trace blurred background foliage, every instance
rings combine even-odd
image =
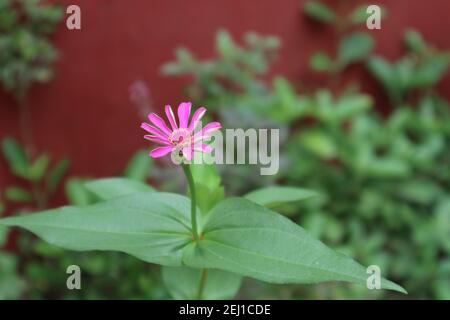
[[[33,83],[43,83],[47,82],[51,79],[53,72],[51,65],[56,60],[58,53],[56,49],[48,39],[53,33],[58,22],[61,20],[63,13],[59,6],[50,5],[44,6],[40,5],[39,0],[0,0],[0,79],[5,89],[11,92],[17,100],[22,101]]]
[[[338,44],[333,52],[325,52],[319,48],[310,58],[311,69],[329,78],[330,87],[306,89],[280,76],[269,77],[268,73],[281,45],[276,37],[247,33],[242,42],[234,40],[226,30],[218,31],[215,46],[217,54],[215,59],[201,60],[187,48],[179,48],[173,61],[162,66],[162,73],[167,76],[191,76],[184,93],[197,105],[206,105],[227,128],[279,128],[281,132],[281,167],[278,176],[261,177],[254,166],[220,166],[222,182],[214,172],[198,172],[198,183],[205,196],[198,201],[206,209],[224,195],[242,195],[256,188],[278,184],[302,187],[314,190],[320,195],[279,207],[283,213],[331,246],[353,257],[365,265],[379,264],[384,276],[402,284],[409,292],[407,298],[430,299],[450,299],[450,112],[448,103],[435,89],[441,78],[449,71],[450,52],[437,49],[416,31],[410,30],[404,34],[404,56],[394,62],[373,53],[375,43],[370,33],[362,31],[367,18],[366,5],[357,6],[349,15],[343,16],[318,1],[308,1],[302,10],[311,19],[335,29]],[[158,268],[119,253],[71,253],[51,246],[25,233],[19,233],[16,253],[0,253],[0,298],[60,298],[79,299],[112,298],[145,299],[170,298]],[[68,158],[51,165],[48,154],[29,154],[24,146],[11,137],[3,140],[3,155],[8,161],[12,173],[24,180],[22,185],[9,187],[1,193],[0,208],[15,202],[16,214],[23,214],[34,209],[47,207],[49,198],[61,182],[69,164]],[[236,297],[243,298],[295,299],[406,298],[388,291],[370,291],[363,287],[332,283],[313,285],[271,285],[245,278]],[[10,59],[20,51],[20,41],[12,45],[15,32],[27,32],[37,39],[49,32],[58,14],[52,13],[30,15],[39,22],[17,28],[12,17],[9,24],[1,25],[0,47],[7,45],[7,55],[0,49],[0,63],[13,69],[3,74],[5,87],[16,95],[39,77],[34,77],[34,64],[22,81]],[[162,190],[183,192],[184,187],[175,170],[167,170],[149,160],[146,151],[137,151],[124,171],[116,174],[141,182],[150,182]],[[357,81],[345,87],[339,85],[342,74],[350,65],[361,65],[379,82],[390,102],[388,115],[376,112],[374,97],[360,91]],[[65,184],[67,199],[71,204],[84,205],[99,201],[84,185],[92,177],[71,177]],[[85,285],[81,291],[69,291],[65,289],[66,274],[55,272],[75,263],[82,268]],[[48,57],[42,61],[52,61],[54,54],[40,52],[47,44],[29,51]],[[6,235],[5,231],[0,229],[0,246]],[[21,60],[29,55],[21,52]],[[31,7],[34,1],[26,1]],[[383,8],[383,16],[389,13]]]

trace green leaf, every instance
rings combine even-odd
[[[317,53],[316,53],[311,57],[310,64],[311,68],[316,71],[323,72],[327,72],[332,71],[332,70],[334,66],[332,61],[329,56],[325,53],[321,52]]]
[[[5,157],[13,173],[13,174],[17,175],[21,177],[25,177],[28,169],[28,159],[24,150],[17,140],[13,138],[9,137],[2,140],[2,150]]]
[[[17,266],[17,259],[12,255],[0,252],[0,300],[11,299],[19,299],[22,292],[25,286],[24,281],[20,278],[16,272]]]
[[[46,187],[48,192],[52,193],[55,191],[59,183],[64,175],[67,171],[70,165],[70,161],[68,158],[64,158],[55,165],[50,171],[46,178]]]
[[[397,79],[396,73],[392,64],[387,61],[381,57],[375,56],[369,58],[367,62],[367,67],[373,75],[383,86],[387,92],[390,98],[397,102],[400,99],[402,94],[402,90],[399,85]]]
[[[90,204],[93,199],[92,198],[90,192],[86,189],[84,185],[87,179],[75,178],[71,178],[66,182],[65,189],[66,196],[71,204],[79,206],[84,206]]]
[[[365,268],[347,256],[332,250],[314,238],[303,229],[286,218],[268,209],[241,198],[226,199],[219,204],[210,212],[202,229],[202,240],[197,243],[191,243],[186,247],[183,260],[186,265],[202,268],[216,268],[273,283],[314,283],[328,281],[345,281],[357,283],[365,286],[368,276]],[[405,292],[405,290],[393,282],[383,279],[381,283],[382,288]]]
[[[221,178],[217,169],[216,165],[196,164],[191,164],[190,167],[194,180],[197,184],[201,184],[211,189],[219,188],[221,184]]]
[[[29,167],[27,176],[29,180],[33,181],[37,181],[41,179],[44,175],[47,169],[50,159],[50,157],[46,154],[41,154]]]
[[[7,200],[15,202],[28,202],[32,200],[32,195],[26,190],[20,187],[16,187],[15,186],[11,187],[8,187],[5,191],[4,195]]]
[[[321,158],[328,159],[335,157],[338,153],[337,147],[331,137],[326,133],[316,129],[312,129],[310,130],[304,131],[300,138],[302,143],[304,147],[312,152]]]
[[[210,210],[213,207],[222,200],[224,199],[225,195],[224,189],[221,185],[221,178],[218,171],[216,166],[212,165],[204,165],[206,164],[196,165],[194,164],[190,166],[195,183],[196,188],[197,192],[197,205],[200,209],[203,214],[207,214]]]
[[[336,16],[333,10],[325,5],[317,1],[313,0],[314,1],[309,1],[305,4],[304,8],[304,12],[310,17],[315,19],[321,22],[329,23],[333,22],[336,18]]]
[[[300,227],[278,214],[244,199],[228,199],[217,205],[207,217],[206,223],[200,222],[202,236],[200,241],[193,242],[190,226],[190,201],[185,197],[173,194],[151,192],[122,197],[83,207],[66,207],[20,217],[13,217],[0,220],[0,225],[22,227],[36,234],[52,244],[68,249],[81,251],[94,250],[107,250],[124,252],[147,262],[170,266],[185,266],[199,268],[218,269],[274,283],[312,283],[326,281],[346,281],[365,284],[367,278],[366,269],[347,256],[331,250]],[[399,286],[383,278],[381,284],[383,288],[406,292]]]
[[[151,167],[153,163],[152,159],[148,155],[148,151],[140,150],[133,155],[126,168],[124,174],[125,177],[139,181],[145,181],[147,178]]]
[[[341,68],[345,68],[349,64],[360,61],[369,55],[373,48],[374,44],[373,38],[368,34],[364,32],[355,32],[343,38],[340,44],[338,52],[338,55]]]
[[[427,50],[427,45],[424,40],[421,34],[414,30],[409,30],[405,32],[404,39],[406,46],[411,50],[418,53],[422,53]]]
[[[151,192],[155,191],[153,188],[146,184],[138,181],[124,178],[105,178],[87,182],[85,185],[86,188],[97,196],[102,200],[106,200],[137,193],[147,192]]]
[[[149,192],[137,194],[82,207],[66,207],[18,217],[12,217],[0,220],[0,225],[22,227],[34,233],[53,245],[72,250],[80,251],[99,250],[118,251],[126,253],[148,262],[172,266],[181,266],[182,250],[184,246],[192,240],[190,229],[190,201],[185,197],[173,194]]]
[[[235,45],[231,36],[227,31],[221,30],[217,33],[216,43],[217,49],[219,54],[224,58],[230,58],[233,54],[235,51]]]
[[[372,107],[373,103],[371,96],[367,95],[360,94],[358,95],[345,95],[339,98],[338,102],[335,108],[336,112],[335,117],[341,121],[357,115],[362,114],[368,110]]]
[[[354,9],[351,14],[350,17],[351,22],[354,24],[358,24],[365,23],[367,20],[369,16],[369,15],[367,12],[368,5],[364,4],[366,5],[361,5]]]
[[[253,191],[245,195],[244,197],[253,202],[266,207],[274,207],[284,203],[293,202],[304,200],[312,197],[318,195],[313,191],[309,190],[295,187],[279,186],[272,186]]]
[[[2,247],[5,243],[7,239],[7,228],[3,227],[5,226],[0,226],[0,247]]]
[[[364,4],[359,6],[353,10],[350,16],[350,21],[354,24],[359,24],[366,23],[367,20],[370,15],[367,13],[367,9],[369,6],[369,4]],[[386,13],[386,9],[383,7],[381,7],[381,18],[385,17]]]
[[[162,277],[167,289],[173,298],[179,300],[194,300],[199,298],[198,296],[202,270],[185,267],[164,267],[160,270],[162,271]],[[207,274],[202,296],[201,298],[206,300],[225,299],[232,299],[236,294],[241,284],[241,277],[235,274],[220,270],[212,269],[207,269]]]

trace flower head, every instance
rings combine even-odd
[[[206,108],[201,107],[195,111],[190,122],[191,102],[182,102],[178,108],[178,116],[179,124],[176,119],[171,107],[168,104],[165,108],[165,112],[170,125],[170,128],[163,119],[154,113],[149,114],[148,117],[152,124],[146,123],[141,123],[141,128],[150,134],[144,136],[145,139],[162,145],[150,151],[150,156],[154,158],[161,157],[173,152],[185,158],[189,161],[192,159],[194,151],[207,152],[211,152],[212,148],[207,144],[202,143],[203,140],[210,137],[212,132],[221,128],[220,122],[212,122],[197,131],[201,119],[206,112]]]

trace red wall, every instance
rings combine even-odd
[[[66,4],[79,4],[82,10],[82,31],[67,31],[63,23],[54,39],[62,54],[57,66],[57,78],[47,86],[34,87],[31,93],[33,128],[38,149],[48,151],[57,156],[67,155],[74,159],[70,174],[103,176],[112,174],[122,168],[133,151],[145,145],[139,125],[140,119],[136,108],[129,100],[129,86],[136,80],[144,80],[149,86],[154,104],[158,108],[167,103],[175,104],[183,99],[181,91],[183,80],[163,77],[159,71],[160,65],[173,58],[173,50],[181,44],[196,52],[201,57],[212,57],[214,35],[219,28],[227,28],[235,37],[251,30],[264,34],[273,34],[282,38],[284,45],[279,59],[274,68],[274,72],[284,74],[295,80],[309,85],[317,80],[307,69],[308,58],[315,50],[331,48],[333,44],[333,34],[330,30],[308,20],[300,12],[300,0],[82,0],[61,1]],[[430,41],[440,48],[450,48],[449,34],[450,28],[450,0],[429,0],[425,3],[420,0],[371,1],[386,6],[390,15],[383,23],[381,31],[374,31],[377,41],[376,51],[392,59],[402,53],[401,41],[403,32],[409,27],[417,28]],[[19,136],[17,108],[9,97],[0,93],[0,137],[7,135]],[[5,162],[0,160],[0,190],[13,180],[7,172]],[[364,76],[363,87],[379,95],[381,91],[370,78]],[[450,99],[450,78],[446,77],[441,85],[442,93]],[[361,70],[356,68],[348,71],[349,75],[359,77]],[[386,100],[379,96],[378,101],[382,109]]]

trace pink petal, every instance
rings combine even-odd
[[[194,130],[198,123],[205,113],[207,108],[201,107],[200,108],[196,110],[191,120],[191,122],[189,126],[189,130],[192,131]]]
[[[179,127],[182,128],[187,128],[187,127],[189,120],[190,113],[191,107],[191,103],[189,102],[184,102],[180,104],[178,109]]]
[[[158,158],[166,155],[173,151],[173,147],[171,146],[167,146],[169,147],[159,147],[154,149],[150,152],[150,156],[153,158]]]
[[[146,135],[145,134],[144,139],[157,143],[164,145],[171,145],[171,143],[166,137],[165,139],[161,139],[160,137],[150,135]]]
[[[212,152],[213,148],[210,145],[206,144],[195,144],[194,146],[194,150],[201,151],[207,153]]]
[[[189,146],[187,147],[185,147],[182,149],[183,155],[188,161],[191,161],[192,159],[193,153],[193,149]]]
[[[195,142],[202,139],[203,138],[207,137],[213,132],[221,128],[221,124],[218,122],[212,122],[208,124],[202,129],[202,130],[194,135],[194,142]]]
[[[171,135],[171,131],[167,126],[164,120],[154,113],[150,113],[148,117],[151,122],[162,131],[167,135]]]
[[[170,105],[166,105],[165,108],[165,112],[170,124],[172,128],[172,130],[174,130],[178,129],[178,128],[174,114],[172,108],[171,109]]]
[[[165,134],[160,130],[147,123],[142,123],[141,126],[141,128],[145,130],[153,135],[154,135],[162,139],[167,139],[167,135]]]

